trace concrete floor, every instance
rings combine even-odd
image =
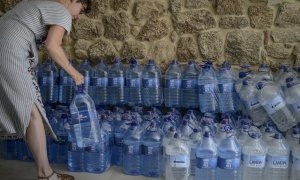
[[[30,162],[15,161],[11,161],[0,159],[0,180],[31,180],[36,179],[36,172],[34,163]],[[130,176],[122,174],[121,168],[113,167],[112,167],[106,172],[102,174],[80,173],[72,173],[67,171],[67,167],[68,166],[64,165],[53,164],[52,167],[57,171],[63,173],[67,173],[72,175],[75,176],[76,180],[161,180],[163,179],[153,178],[149,178],[141,176]]]

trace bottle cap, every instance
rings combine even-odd
[[[212,133],[210,131],[206,131],[203,135],[204,137],[209,138],[207,137],[212,137]]]
[[[275,139],[283,139],[283,135],[280,133],[276,133],[274,136]]]

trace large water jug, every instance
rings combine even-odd
[[[93,101],[88,94],[84,92],[82,84],[81,86],[77,86],[77,91],[75,96],[73,100],[70,105],[71,120],[70,124],[72,129],[74,130],[76,142],[77,142],[77,146],[81,148],[83,147],[87,147],[96,143],[99,143],[99,130],[100,132],[96,109]]]
[[[58,101],[58,80],[59,74],[58,70],[55,65],[51,59],[48,59],[46,63],[43,65],[42,65],[38,75],[38,82],[42,98],[43,103],[47,105],[47,104],[51,104],[59,102]]]
[[[163,173],[163,160],[164,162],[163,153],[163,133],[158,126],[157,122],[152,122],[149,127],[148,127],[144,133],[142,141],[143,164],[142,169],[142,173],[144,176],[151,177],[161,177]]]
[[[204,65],[202,68],[202,72],[200,73],[198,78],[199,94],[199,102],[200,110],[202,113],[209,112],[216,112],[217,108],[216,91],[216,80],[215,75],[211,66],[209,65]]]
[[[165,167],[165,179],[168,180],[180,179],[181,180],[188,180],[189,176],[190,162],[190,150],[187,141],[181,139],[180,134],[175,133],[174,138],[168,145],[164,147],[165,151],[166,158]]]
[[[278,128],[280,130],[284,132],[296,125],[297,123],[296,119],[293,116],[291,112],[288,108],[286,104],[286,102],[279,89],[278,86],[273,83],[269,82],[269,83],[264,82],[260,82],[256,85],[259,90],[258,94],[259,100],[259,101],[263,106],[268,114],[274,122]]]
[[[207,132],[204,132],[201,144],[197,147],[196,156],[197,160],[196,171],[195,180],[215,180],[216,178],[217,158],[218,160],[217,153],[217,145],[215,141],[214,142],[213,134],[209,131],[205,131]]]
[[[91,96],[95,103],[96,107],[98,107],[105,106],[107,103],[107,94],[108,76],[108,69],[103,59],[100,59],[98,63],[95,67],[93,75],[91,78],[90,86]]]
[[[276,133],[273,140],[268,144],[268,150],[266,162],[266,166],[264,176],[264,180],[279,180],[288,179],[289,166],[289,162],[290,150],[288,145],[281,133]]]
[[[148,62],[145,66],[142,72],[142,97],[143,105],[146,106],[160,106],[163,101],[162,100],[163,96],[162,95],[161,73],[159,69],[156,65],[155,61],[151,59]]]
[[[226,138],[222,140],[218,148],[218,158],[217,179],[219,180],[225,179],[236,180],[240,180],[241,178],[240,168],[241,162],[241,147],[234,134],[234,132],[230,126],[229,125],[225,127],[224,128],[228,134]]]
[[[293,115],[297,121],[298,122],[300,122],[300,85],[296,80],[294,77],[289,77],[285,80],[287,81],[285,93],[285,97],[286,99],[287,105],[291,111]]]
[[[178,108],[180,107],[181,97],[181,88],[180,90],[181,84],[181,69],[180,65],[177,60],[173,60],[169,66],[165,74],[165,81],[164,96],[165,106],[168,107],[174,107]]]
[[[94,73],[92,67],[91,67],[88,59],[84,59],[81,64],[77,67],[78,71],[84,76],[84,85],[83,85],[85,92],[91,96],[90,87],[90,85],[91,77],[95,76],[92,74]]]
[[[249,132],[251,139],[247,141],[243,147],[242,148],[243,171],[242,173],[243,177],[242,179],[245,180],[263,180],[264,178],[264,170],[266,162],[267,147],[266,147],[264,142],[262,141],[262,137],[260,133],[261,132]]]
[[[141,83],[142,78],[141,80],[142,71],[141,67],[138,63],[136,59],[132,58],[130,60],[128,69],[125,72],[125,80],[126,78],[125,87],[125,98],[126,104],[128,104],[129,106],[133,106],[142,105]]]
[[[187,67],[184,70],[182,74],[181,88],[182,90],[182,99],[182,107],[187,108],[196,109],[199,107],[198,94],[198,79],[199,71],[196,65],[195,60],[190,60],[188,63]]]
[[[300,176],[300,139],[298,139],[298,143],[292,150],[292,159],[293,157],[292,162],[291,173],[290,180],[298,180]]]
[[[254,83],[258,83],[257,82],[265,80],[266,81],[273,81],[273,75],[271,69],[270,70],[269,65],[265,64],[261,64],[258,69],[258,70],[254,76]]]
[[[107,87],[108,93],[108,104],[111,105],[123,105],[125,100],[124,94],[125,78],[124,69],[120,58],[115,58],[113,64],[109,70],[108,73],[108,89]]]
[[[234,92],[234,83],[232,74],[230,70],[230,66],[228,62],[226,60],[222,65],[217,75],[217,82],[218,86],[216,96],[217,94],[217,99],[219,111],[221,113],[226,113],[233,112],[235,111]]]
[[[142,172],[142,140],[142,135],[143,131],[142,128],[140,128],[136,122],[132,122],[124,137],[123,154],[123,172],[128,175],[140,175]]]
[[[197,150],[197,148],[201,142],[202,138],[202,134],[201,129],[194,129],[192,135],[191,133],[189,142],[190,148],[190,178],[188,179],[194,180],[195,178],[197,162],[196,154]]]

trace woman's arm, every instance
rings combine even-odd
[[[61,26],[56,25],[52,25],[49,30],[45,44],[50,57],[68,73],[74,80],[77,86],[78,85],[83,84],[84,80],[84,78],[72,65],[69,61],[62,47],[61,46],[62,41],[65,31],[65,29]]]

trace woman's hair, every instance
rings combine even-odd
[[[85,9],[83,13],[87,13],[90,12],[91,8],[91,0],[77,0],[77,2],[81,2],[85,8]]]

